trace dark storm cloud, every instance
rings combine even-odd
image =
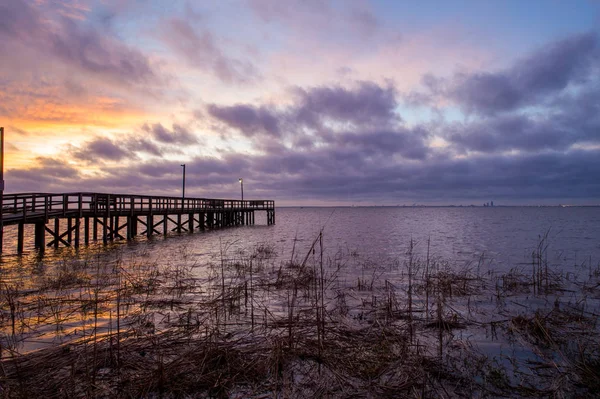
[[[142,53],[124,44],[105,31],[101,31],[91,26],[84,28],[71,18],[61,17],[51,21],[30,3],[20,0],[4,0],[0,6],[0,47],[2,42],[16,44],[22,47],[12,48],[12,56],[15,56],[14,52],[34,49],[43,55],[48,56],[86,72],[106,78],[115,82],[126,83],[137,83],[151,80],[155,81],[157,77],[148,60]]]
[[[173,17],[169,19],[163,27],[163,40],[192,66],[211,73],[222,81],[228,83],[246,83],[254,81],[259,78],[259,72],[251,62],[230,57],[225,54],[218,44],[217,40],[211,32],[207,30],[198,33],[188,20]]]

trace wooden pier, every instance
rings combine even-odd
[[[59,194],[41,193],[4,194],[0,199],[1,212],[0,217],[0,252],[3,247],[4,226],[17,225],[17,252],[21,253],[24,249],[24,231],[27,224],[34,225],[34,246],[42,252],[46,247],[77,246],[100,240],[105,243],[117,239],[129,240],[139,235],[151,236],[157,234],[165,235],[172,231],[187,232],[231,226],[254,225],[256,211],[265,211],[268,225],[275,224],[275,206],[273,200],[236,200],[113,194],[80,192]]]

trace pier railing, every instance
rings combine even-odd
[[[3,199],[2,214],[5,224],[13,219],[26,220],[30,218],[65,216],[77,216],[95,215],[105,213],[125,215],[130,215],[150,213],[177,213],[216,212],[230,210],[241,210],[246,211],[274,209],[274,200],[245,200],[202,198],[189,198],[162,196],[77,192],[75,193],[31,193],[5,194]]]

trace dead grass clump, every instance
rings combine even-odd
[[[551,330],[548,325],[547,318],[538,312],[537,312],[532,316],[527,316],[521,315],[513,317],[511,321],[511,327],[525,336],[533,340],[534,343],[538,345],[543,345],[548,347],[554,344],[554,341],[551,335]]]
[[[475,295],[479,292],[479,284],[481,279],[471,274],[466,270],[457,272],[446,270],[433,274],[431,277],[435,280],[437,285],[445,297],[451,297]]]
[[[438,397],[559,396],[575,386],[580,397],[598,390],[599,347],[596,309],[585,306],[587,298],[549,296],[555,277],[544,265],[541,283],[535,287],[536,295],[519,298],[532,284],[532,277],[514,269],[499,278],[491,273],[486,280],[471,266],[461,268],[430,258],[428,243],[426,263],[416,258],[412,239],[405,262],[389,265],[355,259],[351,274],[339,276],[343,259],[324,256],[322,230],[301,263],[293,260],[266,267],[271,248],[263,245],[248,253],[237,251],[229,258],[228,245],[221,245],[221,262],[197,266],[189,253],[163,264],[139,262],[99,261],[62,270],[81,273],[88,279],[77,284],[67,278],[54,289],[25,290],[16,285],[5,284],[0,301],[3,352],[0,357],[0,386],[4,397],[236,397]],[[476,343],[485,327],[493,326],[492,339],[515,353],[529,351],[533,356],[501,354],[496,358],[477,352]],[[36,351],[18,351],[37,334],[43,334],[50,347]],[[513,304],[524,310],[518,315],[510,314]]]
[[[298,289],[307,288],[315,282],[315,274],[313,269],[305,265],[299,264],[295,262],[290,262],[282,265],[277,273],[276,279],[273,283],[276,288],[280,289],[293,288]]]
[[[512,268],[509,272],[500,276],[499,280],[502,284],[501,285],[502,293],[506,295],[510,294],[521,293],[529,293],[531,289],[532,284],[530,275],[526,274],[518,268]]]

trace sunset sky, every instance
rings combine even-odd
[[[239,198],[239,176],[244,178],[245,198],[275,199],[278,205],[479,204],[492,200],[498,204],[600,204],[600,1],[487,1],[247,0],[175,1],[151,0],[0,0],[0,126],[5,126],[5,176],[7,192],[47,192],[80,191],[181,195],[181,163],[187,164],[186,195],[202,197]]]

